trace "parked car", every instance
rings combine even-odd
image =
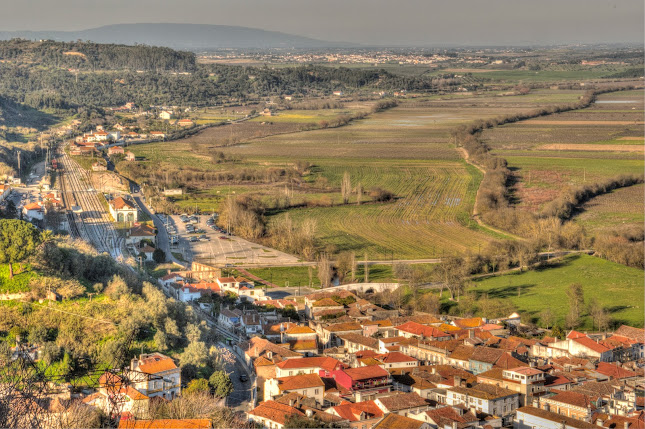
[[[200,240],[196,237],[196,236],[192,236],[190,239],[190,242],[196,242]]]
[[[218,238],[222,240],[226,240],[229,238],[224,236],[219,236]]]

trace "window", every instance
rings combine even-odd
[[[319,394],[319,389],[315,389],[314,395],[315,393],[316,395]]]

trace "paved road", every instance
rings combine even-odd
[[[165,224],[155,213],[154,215],[144,202],[142,194],[138,190],[132,194],[134,202],[139,206],[139,209],[151,218],[157,230],[157,246],[163,250],[166,255],[166,260],[185,267],[187,265],[176,259],[172,254],[172,250],[170,246],[169,237]]]

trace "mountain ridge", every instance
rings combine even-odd
[[[343,42],[331,42],[280,32],[240,26],[201,24],[157,23],[113,24],[76,31],[0,31],[0,40],[6,40],[16,38],[20,38],[33,40],[50,39],[57,41],[89,40],[98,43],[111,43],[131,45],[142,44],[188,50],[228,49],[307,48],[350,47],[359,45]]]

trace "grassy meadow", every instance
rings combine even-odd
[[[533,271],[517,272],[496,277],[492,277],[476,281],[471,291],[479,297],[509,299],[521,314],[528,313],[535,320],[539,319],[541,311],[546,307],[550,308],[556,318],[556,323],[564,327],[564,319],[568,311],[566,291],[570,284],[579,283],[583,286],[585,302],[587,305],[593,298],[607,308],[612,319],[617,323],[624,323],[633,326],[643,326],[645,319],[643,307],[643,296],[645,292],[643,270],[628,267],[588,255],[577,255],[568,257],[554,267],[549,267]],[[592,322],[586,311],[583,315],[581,329],[592,330]]]

